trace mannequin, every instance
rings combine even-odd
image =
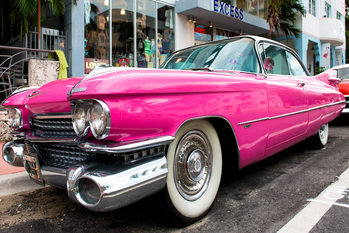
[[[145,40],[143,42],[144,46],[144,50],[146,61],[147,62],[151,61],[150,60],[151,52],[151,40],[150,42],[148,35]]]

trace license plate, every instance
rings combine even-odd
[[[24,158],[26,166],[25,166],[28,173],[30,177],[31,178],[38,183],[44,185],[44,182],[42,178],[40,164],[39,166],[39,162],[36,156],[30,155],[24,155]]]

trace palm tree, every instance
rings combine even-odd
[[[268,12],[267,21],[270,27],[269,33],[269,37],[272,38],[274,31],[278,34],[281,31],[287,36],[294,34],[297,38],[300,30],[295,27],[295,24],[297,20],[297,14],[301,14],[305,17],[306,11],[301,3],[297,0],[269,0]]]
[[[23,32],[27,32],[33,28],[33,27],[38,24],[35,23],[37,19],[38,9],[38,0],[15,0],[15,9],[13,13],[12,12],[12,16],[15,20],[20,31],[21,36]],[[65,6],[65,0],[41,0],[42,5],[48,5],[49,7],[52,11],[53,15],[58,16],[60,16],[64,14]]]

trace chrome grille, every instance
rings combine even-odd
[[[77,145],[71,144],[57,144],[40,143],[36,144],[30,144],[31,151],[35,151],[38,155],[41,165],[48,166],[63,168],[68,168],[73,166],[77,164],[92,160],[96,156],[95,154],[82,151]]]
[[[33,133],[35,136],[47,138],[72,138],[76,136],[76,135],[74,131],[71,118],[57,118],[41,119],[33,118],[32,121],[32,125]]]
[[[73,166],[77,164],[84,163],[90,161],[99,161],[104,163],[108,163],[129,162],[134,160],[138,160],[152,155],[165,152],[167,146],[161,146],[138,151],[118,154],[114,154],[96,153],[86,152],[81,149],[75,144],[42,143],[30,143],[26,142],[26,153],[34,153],[38,156],[41,166],[48,166],[61,168],[66,169]]]

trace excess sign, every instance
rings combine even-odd
[[[243,20],[243,10],[239,8],[229,4],[222,2],[218,0],[213,0],[214,10],[214,11],[225,15],[230,16],[237,19]]]

